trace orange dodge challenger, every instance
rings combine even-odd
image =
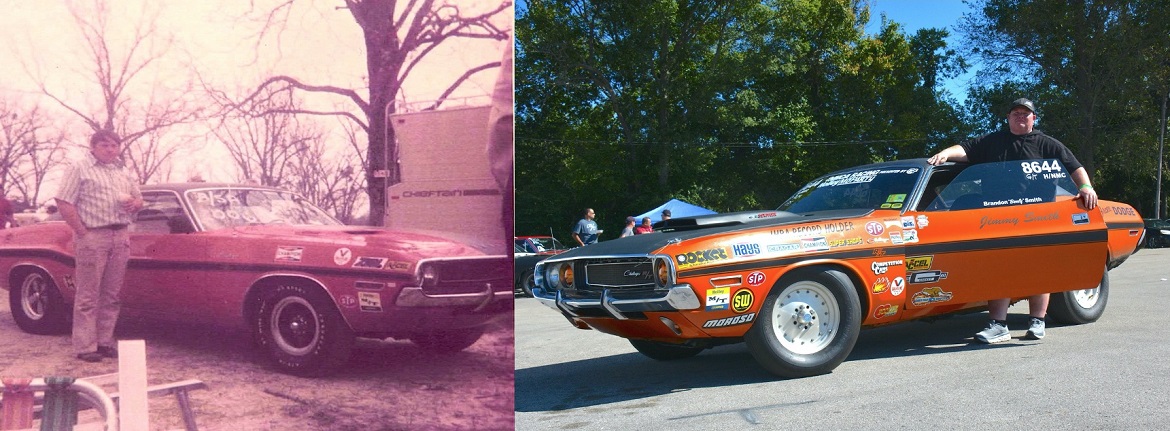
[[[668,220],[655,225],[658,232],[589,245],[546,259],[537,265],[535,297],[565,315],[579,329],[593,329],[627,338],[640,353],[658,360],[684,359],[716,345],[743,342],[762,367],[782,377],[802,377],[830,372],[850,354],[861,328],[939,315],[982,310],[991,299],[1053,293],[1048,313],[1055,322],[1075,324],[1094,322],[1102,315],[1108,298],[1108,271],[1136,252],[1144,233],[1142,219],[1131,206],[1103,200],[1091,211],[1083,206],[1069,172],[1056,160],[1029,160],[998,163],[929,165],[924,158],[873,164],[835,172],[812,181],[774,211],[752,211]]]

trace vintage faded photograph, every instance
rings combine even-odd
[[[178,2],[76,0],[9,4],[0,19],[0,283],[0,411],[0,429],[411,430],[513,429],[514,419],[512,228],[512,88],[513,4],[504,0],[289,0]]]

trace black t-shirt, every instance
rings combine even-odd
[[[1063,143],[1037,130],[1023,135],[1016,135],[1006,129],[986,134],[969,141],[960,144],[967,156],[969,162],[973,164],[978,163],[998,162],[1016,160],[1041,159],[1058,159],[1070,173],[1083,166]]]

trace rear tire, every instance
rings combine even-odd
[[[668,361],[684,359],[695,356],[704,350],[704,348],[646,340],[634,339],[628,340],[636,350],[649,358],[661,361]]]
[[[846,359],[857,341],[862,317],[858,293],[848,276],[839,270],[810,268],[798,270],[780,280],[770,291],[760,309],[759,316],[744,337],[750,352],[763,367],[774,374],[788,378],[806,377],[830,372]]]
[[[53,280],[45,273],[39,270],[31,270],[20,274],[18,283],[10,286],[9,293],[10,310],[18,327],[26,332],[41,335],[53,335],[65,333],[69,330],[69,321],[71,309],[64,301]]]
[[[1100,283],[1096,288],[1060,292],[1051,294],[1049,305],[1047,311],[1055,322],[1065,324],[1083,324],[1095,322],[1102,316],[1107,304],[1109,289],[1109,282],[1108,269],[1103,274]]]

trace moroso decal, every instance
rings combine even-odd
[[[906,258],[906,269],[909,271],[913,271],[930,269],[934,255],[929,255],[927,256],[911,256]]]
[[[873,316],[877,319],[881,319],[887,317],[891,317],[897,314],[899,306],[890,304],[884,304],[877,307]]]
[[[737,291],[732,299],[732,310],[737,313],[742,313],[748,310],[752,307],[754,300],[754,295],[750,289],[741,289]]]
[[[719,247],[710,249],[692,252],[676,255],[676,260],[680,269],[693,267],[699,265],[711,263],[716,261],[728,259],[727,248]]]
[[[914,294],[911,299],[912,304],[916,306],[920,306],[934,303],[938,303],[950,301],[953,297],[953,293],[943,291],[941,287],[934,286],[926,288]]]
[[[740,315],[719,319],[709,320],[702,325],[703,328],[719,328],[743,324],[749,323],[753,321],[757,313],[751,313]]]
[[[706,311],[726,310],[729,308],[730,296],[730,288],[715,288],[713,289],[707,289],[705,297]]]

